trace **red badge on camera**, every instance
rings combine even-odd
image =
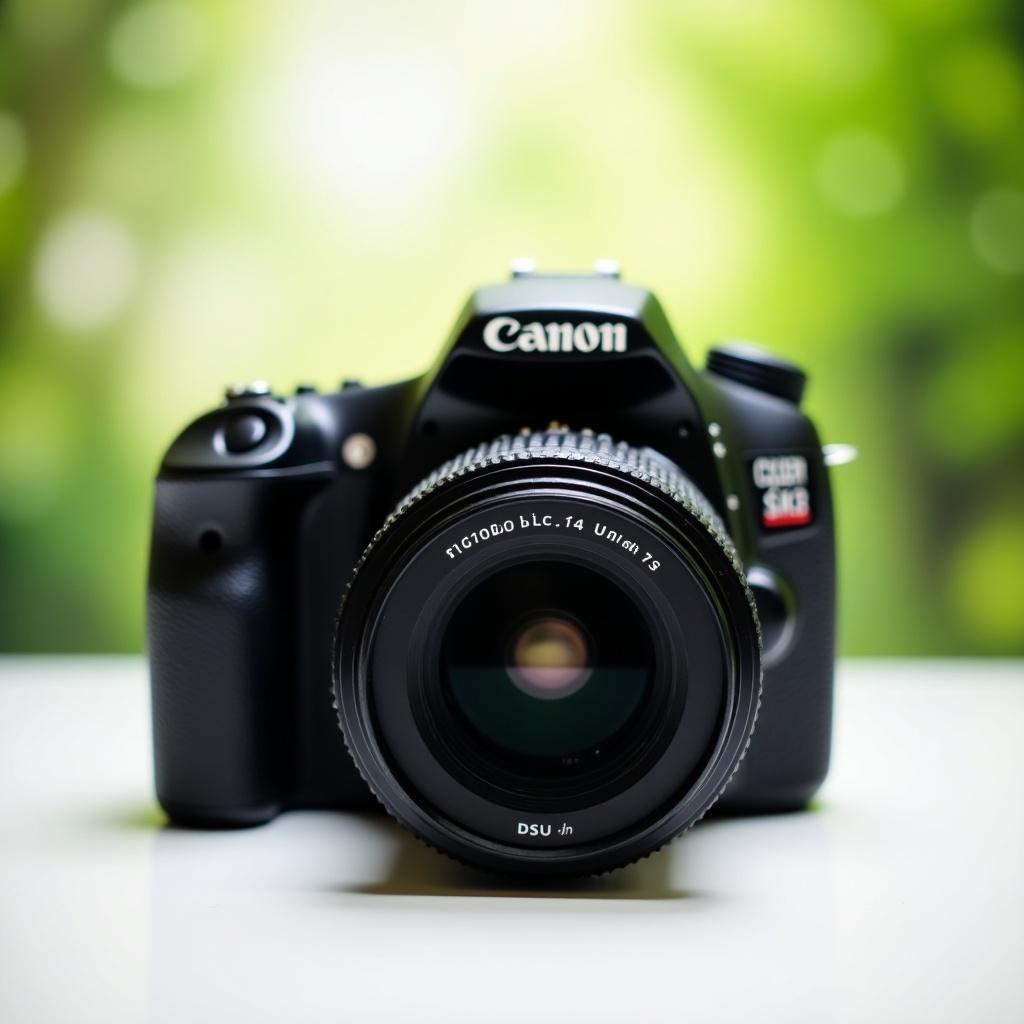
[[[792,454],[758,455],[750,464],[753,485],[760,498],[760,513],[762,527],[771,530],[804,526],[812,524],[813,516],[809,469],[806,457]]]

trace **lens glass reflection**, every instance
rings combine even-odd
[[[538,561],[502,569],[476,586],[458,605],[445,630],[441,654],[442,683],[459,715],[483,741],[515,756],[569,760],[598,752],[624,729],[640,706],[653,677],[652,643],[642,612],[610,578],[580,565],[553,561]]]

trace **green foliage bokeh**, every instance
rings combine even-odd
[[[1024,652],[1024,106],[1024,17],[1010,0],[691,0],[684,2],[376,3],[15,0],[0,8],[0,650],[139,650],[153,472],[170,437],[235,379],[269,378],[281,390],[306,381],[333,388],[343,376],[378,383],[420,372],[432,358],[468,290],[505,275],[510,257],[530,254],[545,268],[587,267],[596,256],[618,258],[627,278],[655,289],[695,362],[721,337],[753,338],[808,366],[812,379],[806,404],[827,439],[857,444],[861,460],[834,473],[839,518],[842,650],[851,654],[1000,654]]]

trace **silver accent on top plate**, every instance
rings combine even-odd
[[[269,383],[264,380],[258,380],[248,383],[236,383],[229,386],[225,391],[225,399],[232,400],[249,397],[259,397],[271,395],[271,389]]]
[[[536,271],[536,260],[531,257],[518,257],[512,260],[511,267],[511,273],[513,278],[533,275]]]
[[[858,449],[853,445],[841,443],[825,444],[822,449],[825,464],[830,467],[844,465],[851,463],[857,459],[859,454]]]

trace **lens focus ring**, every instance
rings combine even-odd
[[[467,451],[443,464],[418,483],[399,503],[368,546],[353,575],[353,580],[366,557],[384,533],[413,506],[449,482],[486,467],[504,463],[554,457],[573,462],[591,463],[619,471],[661,491],[681,505],[706,528],[728,558],[744,589],[755,622],[759,651],[763,638],[756,603],[734,545],[721,520],[706,497],[681,470],[657,451],[614,441],[608,434],[555,428],[544,431],[523,431],[515,435],[504,435]]]
[[[393,511],[371,544],[414,504],[448,482],[485,467],[510,462],[552,457],[574,462],[585,462],[617,470],[657,488],[682,505],[709,530],[742,579],[743,571],[733,544],[722,522],[705,496],[675,465],[655,451],[614,441],[609,435],[558,429],[506,435],[467,451],[443,464],[418,483]]]
[[[501,437],[451,459],[428,475],[400,502],[371,541],[356,568],[341,607],[335,651],[335,702],[346,743],[363,777],[388,811],[422,840],[462,860],[513,870],[577,873],[605,870],[644,857],[703,817],[733,776],[747,747],[760,702],[760,631],[755,606],[733,545],[712,505],[678,467],[655,451],[613,441],[609,436],[560,428]],[[637,513],[649,513],[649,523],[688,522],[691,541],[702,553],[711,589],[720,588],[716,601],[728,591],[726,615],[746,628],[750,642],[739,642],[743,696],[731,705],[735,722],[722,733],[715,749],[725,751],[717,768],[702,775],[700,793],[677,816],[648,827],[635,844],[619,843],[614,850],[575,858],[555,850],[522,851],[522,864],[515,860],[519,853],[484,850],[441,828],[408,792],[420,781],[411,770],[401,782],[386,765],[371,711],[366,675],[370,648],[377,643],[369,635],[384,598],[405,564],[432,537],[465,512],[467,487],[479,496],[510,476],[533,481],[533,464],[548,478],[585,470],[586,486],[615,492],[623,512],[631,512],[627,499],[636,502]],[[655,497],[652,491],[669,498],[678,509]]]

